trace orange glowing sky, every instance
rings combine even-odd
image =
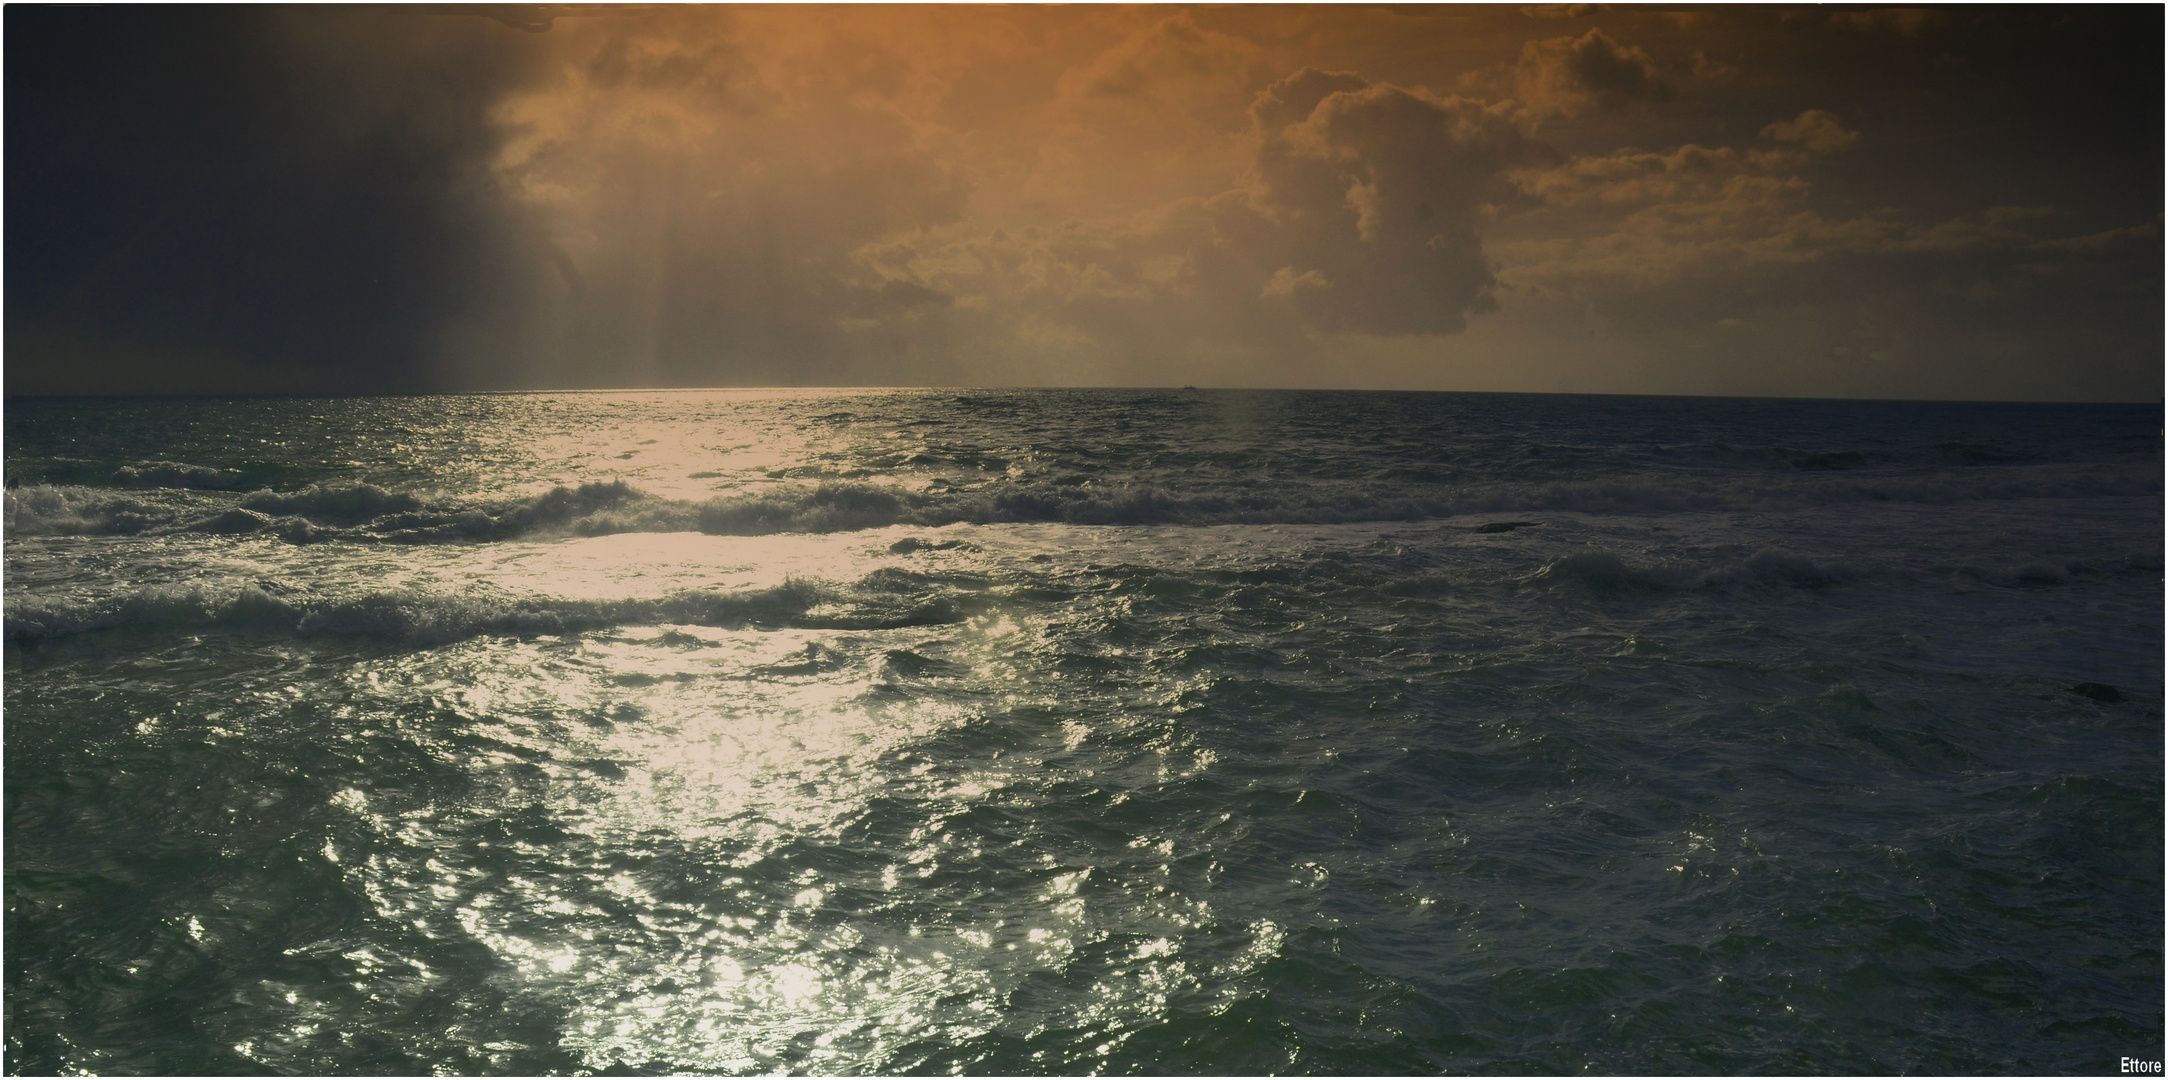
[[[8,392],[498,389],[694,385],[1203,385],[1666,393],[2159,400],[2161,393],[2161,10],[1565,7],[572,7],[261,9],[214,17],[181,10],[8,8]]]

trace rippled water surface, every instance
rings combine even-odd
[[[6,417],[6,1065],[11,1072],[300,1073],[2101,1072],[2162,1045],[2162,413],[2160,408],[1277,393],[806,391],[326,400],[9,402]]]

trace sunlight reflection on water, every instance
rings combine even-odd
[[[2157,880],[2159,604],[2158,413],[2086,413],[2121,449],[2093,450],[2062,412],[1860,411],[1828,405],[1647,402],[1687,436],[1661,444],[1607,404],[1347,396],[910,392],[113,405],[118,445],[85,450],[72,426],[10,426],[8,652],[9,874],[9,1038],[26,1031],[25,1072],[1034,1072],[1853,1071],[2075,1071],[2101,1024],[2157,1025],[2158,952],[2127,954]],[[1891,459],[1852,471],[1794,467],[1836,416],[1865,426],[1832,442]],[[2013,418],[2034,427],[2003,442],[2032,464],[1961,461],[1943,443]],[[2080,678],[2122,686],[2113,705],[2070,692]]]
[[[570,643],[496,644],[414,659],[370,684],[446,709],[459,720],[440,743],[490,795],[449,813],[440,806],[385,812],[352,800],[390,849],[350,869],[382,914],[434,934],[452,926],[488,947],[526,989],[567,1003],[564,1044],[594,1067],[659,1060],[683,1069],[739,1070],[787,1059],[814,1070],[890,1059],[918,1040],[955,1045],[989,1031],[1005,994],[1034,973],[1059,973],[1085,923],[1084,869],[1049,874],[1039,897],[966,907],[912,894],[932,880],[965,881],[961,894],[988,900],[987,872],[1019,869],[1018,856],[952,837],[949,820],[1016,800],[1017,775],[1001,767],[938,775],[909,748],[968,725],[978,715],[967,703],[883,694],[883,669],[861,658],[909,651],[926,630],[874,631],[845,646],[830,632],[670,626],[625,627]],[[801,573],[844,579],[864,573],[864,544],[651,535],[603,538],[492,560],[489,569],[532,577],[541,558],[552,564],[543,579],[568,597],[695,585],[752,587]],[[1076,1021],[1116,1029],[1189,976],[1173,941],[1162,935],[1133,951],[1128,977],[1093,989]],[[1000,670],[1018,639],[1016,621],[996,612],[941,633],[944,662],[965,674]],[[908,833],[885,854],[854,850],[879,831]],[[489,835],[482,821],[527,820],[536,835]],[[1080,746],[1074,727],[1061,736],[1066,750]]]

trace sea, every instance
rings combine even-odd
[[[344,398],[9,400],[4,409],[4,1067],[9,1074],[772,1074],[2114,1073],[2163,1049],[2163,407],[1342,392],[826,389]]]

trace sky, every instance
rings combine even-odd
[[[2163,8],[1484,6],[760,6],[44,7],[5,6],[5,389],[7,394],[394,393],[630,387],[818,385],[1195,386],[1901,398],[2161,401],[2163,390]]]

